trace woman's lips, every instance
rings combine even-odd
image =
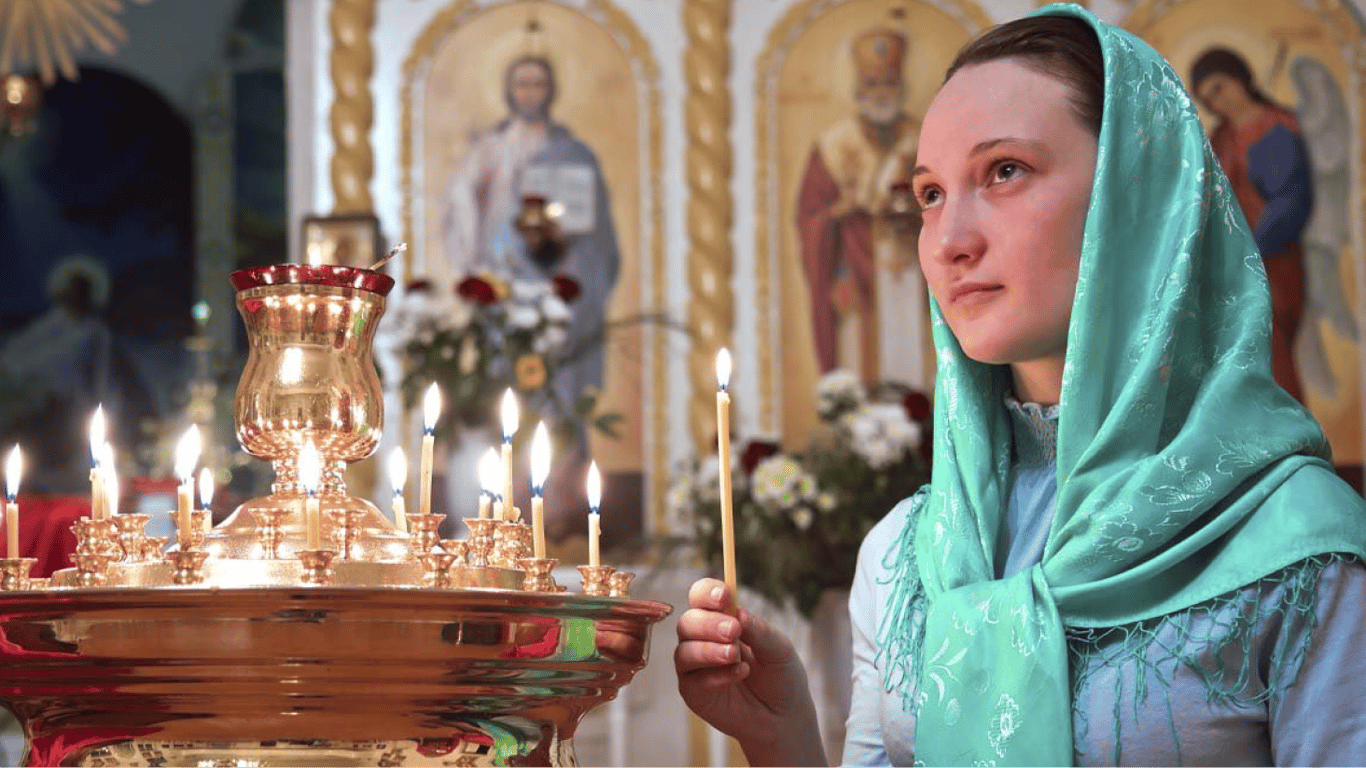
[[[984,300],[1003,288],[999,284],[977,283],[961,283],[954,286],[951,291],[950,300],[952,304],[970,304]]]

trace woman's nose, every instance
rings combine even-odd
[[[979,207],[976,201],[970,197],[961,197],[945,203],[936,226],[929,229],[932,239],[931,243],[922,243],[922,247],[928,245],[935,260],[944,264],[974,261],[982,256],[986,247],[986,241],[982,230]]]

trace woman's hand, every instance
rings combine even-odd
[[[808,688],[804,666],[787,638],[734,604],[734,597],[722,582],[706,577],[693,584],[689,594],[689,609],[681,615],[677,627],[679,643],[674,655],[680,693],[690,708],[703,720],[739,741],[751,765],[824,765],[825,761],[814,705]]]

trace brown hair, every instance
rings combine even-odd
[[[1099,136],[1103,111],[1105,78],[1103,54],[1097,34],[1085,21],[1067,16],[1046,15],[1026,17],[996,26],[963,47],[946,72],[945,82],[961,68],[1007,58],[1018,58],[1035,70],[1058,79],[1070,86],[1072,93],[1071,100],[1074,114],[1094,135]]]
[[[1215,47],[1207,50],[1199,56],[1192,66],[1190,72],[1191,92],[1198,90],[1201,82],[1211,75],[1221,73],[1229,76],[1243,86],[1254,101],[1266,104],[1273,103],[1255,84],[1251,68],[1243,57],[1234,51],[1224,47]]]

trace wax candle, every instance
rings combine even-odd
[[[490,447],[481,458],[478,466],[479,478],[482,490],[479,499],[478,516],[482,519],[488,519],[491,514],[491,507],[498,494],[498,487],[503,472],[498,451]],[[501,504],[498,504],[498,513],[501,514]]]
[[[424,397],[424,423],[420,462],[420,485],[419,489],[420,499],[419,512],[424,515],[431,514],[431,491],[433,467],[434,433],[442,406],[440,390],[434,382],[429,386]]]
[[[718,384],[716,400],[721,517],[723,544],[723,573],[725,582],[733,595],[737,594],[732,490],[731,485],[730,415],[729,410],[730,400],[728,389],[732,363],[728,349],[722,348],[717,356],[716,369]]]
[[[549,472],[551,449],[550,439],[546,425],[542,420],[534,432],[531,447],[533,549],[533,556],[537,559],[546,557],[546,539],[544,505],[544,486]]]
[[[188,549],[192,540],[191,521],[191,511],[195,468],[199,459],[202,444],[197,426],[191,426],[183,435],[178,442],[175,453],[175,473],[180,481],[177,491],[177,523],[178,543],[182,551]]]
[[[397,447],[391,452],[388,467],[391,486],[393,490],[392,509],[396,528],[401,532],[408,533],[405,501],[403,493],[407,477],[407,466],[406,455],[401,447]]]
[[[321,457],[313,443],[309,441],[304,446],[299,454],[297,471],[300,485],[306,494],[304,514],[306,529],[306,549],[312,551],[321,550],[321,523],[320,504],[317,495],[321,477]]]
[[[511,388],[508,387],[502,400],[501,415],[503,437],[502,450],[503,472],[504,470],[502,499],[503,507],[503,518],[508,521],[516,520],[517,514],[513,498],[512,447],[512,440],[519,422],[519,411],[515,396]]]
[[[599,511],[601,499],[601,477],[595,461],[590,464],[587,480],[587,495],[590,509],[589,518],[589,565],[596,567],[601,565],[600,550],[600,518]]]
[[[16,559],[21,556],[19,548],[19,526],[17,496],[22,468],[22,455],[18,445],[15,445],[5,463],[5,482],[7,499],[5,520],[6,536],[6,559]]]

